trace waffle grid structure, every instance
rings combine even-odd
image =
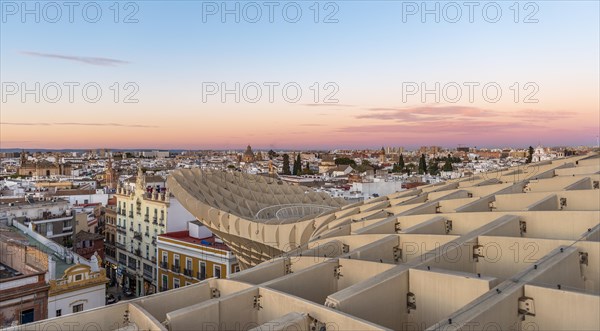
[[[63,330],[65,323],[96,323],[102,329],[207,330],[509,330],[599,330],[600,323],[600,158],[595,154],[539,163],[408,190],[354,204],[268,178],[237,173],[205,172],[197,169],[174,171],[168,182],[171,191],[186,208],[227,243],[238,258],[244,270],[225,279],[210,279],[197,284],[73,315],[38,323],[37,328],[51,322]],[[321,205],[324,209],[291,213],[286,218],[256,219],[257,212],[271,205]]]

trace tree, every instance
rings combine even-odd
[[[403,158],[403,154],[401,153],[399,157],[398,168],[399,166],[400,171],[402,171],[404,169],[405,165],[404,159]]]
[[[293,175],[300,175],[302,165],[301,164],[301,157],[299,153],[294,161],[293,166]]]
[[[276,154],[272,149],[268,151],[268,155],[270,159],[272,159],[277,156],[277,152]]]
[[[424,154],[422,154],[419,161],[418,173],[421,174],[426,174],[427,172],[427,166],[426,159]]]
[[[452,160],[453,162],[452,157],[449,153],[448,156],[446,159],[444,164],[442,168],[443,171],[453,171]]]
[[[310,175],[314,174],[312,173],[314,172],[310,169],[310,165],[308,161],[307,161],[305,165],[305,167],[303,171],[303,174]]]
[[[406,174],[410,176],[415,167],[415,164],[414,163],[410,163],[406,165],[403,172],[408,173]]]
[[[352,166],[356,165],[356,162],[352,159],[345,157],[341,157],[343,158],[336,158],[335,160],[335,164],[338,165],[352,165]]]
[[[284,175],[290,175],[290,164],[289,155],[287,154],[283,154],[283,167],[282,171]]]
[[[534,153],[534,148],[531,146],[529,146],[528,151],[528,157],[527,155],[526,163],[530,163],[532,162],[532,158]]]
[[[439,172],[438,162],[435,160],[431,160],[429,165],[428,170],[429,174],[433,175],[437,175]]]

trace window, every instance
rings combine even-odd
[[[82,276],[81,274],[77,274],[76,276],[75,274],[75,281],[80,281],[82,280]]]
[[[73,313],[75,313],[83,311],[83,303],[75,305],[73,307]]]
[[[162,261],[163,263],[167,263],[168,261],[168,253],[164,251],[162,253]]]
[[[198,278],[201,280],[207,279],[206,278],[206,262],[200,262],[199,274]]]
[[[174,278],[173,281],[173,288],[175,289],[180,287],[180,280],[178,278]]]
[[[221,278],[221,266],[215,265],[213,271],[213,277],[220,278]]]
[[[240,269],[239,265],[235,265],[234,268],[234,272],[239,272],[240,270]]]
[[[179,256],[178,254],[174,254],[173,261],[175,262],[173,262],[175,266],[179,266],[180,264]]]
[[[162,276],[162,288],[163,288],[162,290],[164,291],[168,290],[168,275],[164,274]]]
[[[63,310],[60,309],[56,310],[56,317],[62,316],[62,311]]]
[[[29,309],[21,311],[20,316],[20,324],[24,324],[29,323],[34,321],[34,309],[32,308],[33,309]]]
[[[188,257],[186,257],[186,269],[187,269],[191,271],[192,269],[192,259]]]

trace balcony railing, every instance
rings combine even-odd
[[[157,224],[158,217],[156,215],[154,216],[153,217],[153,224]]]
[[[141,250],[139,249],[135,249],[134,252],[135,255],[139,257],[141,257]]]
[[[149,233],[147,232],[145,232],[144,235],[145,237],[149,237]]]
[[[130,211],[129,213],[129,217],[132,218],[134,217],[133,212],[134,211]]]
[[[115,245],[118,249],[125,250],[126,248],[125,244],[124,244],[117,242],[116,241]]]
[[[148,279],[152,280],[154,279],[153,272],[151,271],[144,270],[143,273],[143,277],[147,278]]]
[[[184,275],[190,277],[194,277],[192,276],[193,274],[193,270],[191,269],[184,268]]]
[[[164,286],[160,286],[160,292],[164,292],[169,290],[169,288]]]
[[[206,275],[202,275],[201,272],[197,272],[197,277],[196,277],[197,279],[202,280],[206,279]]]
[[[144,215],[144,222],[149,223],[149,217],[146,213],[146,215]]]
[[[137,241],[142,241],[142,237],[141,232],[134,232],[134,239],[139,240]]]
[[[173,264],[171,267],[171,271],[176,273],[180,273],[180,265]]]
[[[162,261],[159,266],[161,267],[159,268],[168,269],[168,263],[166,261]]]

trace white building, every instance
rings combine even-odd
[[[76,264],[65,270],[61,278],[50,280],[50,287],[48,299],[48,318],[60,316],[105,306],[106,294],[106,285],[107,279],[103,269],[96,268],[83,264]]]

